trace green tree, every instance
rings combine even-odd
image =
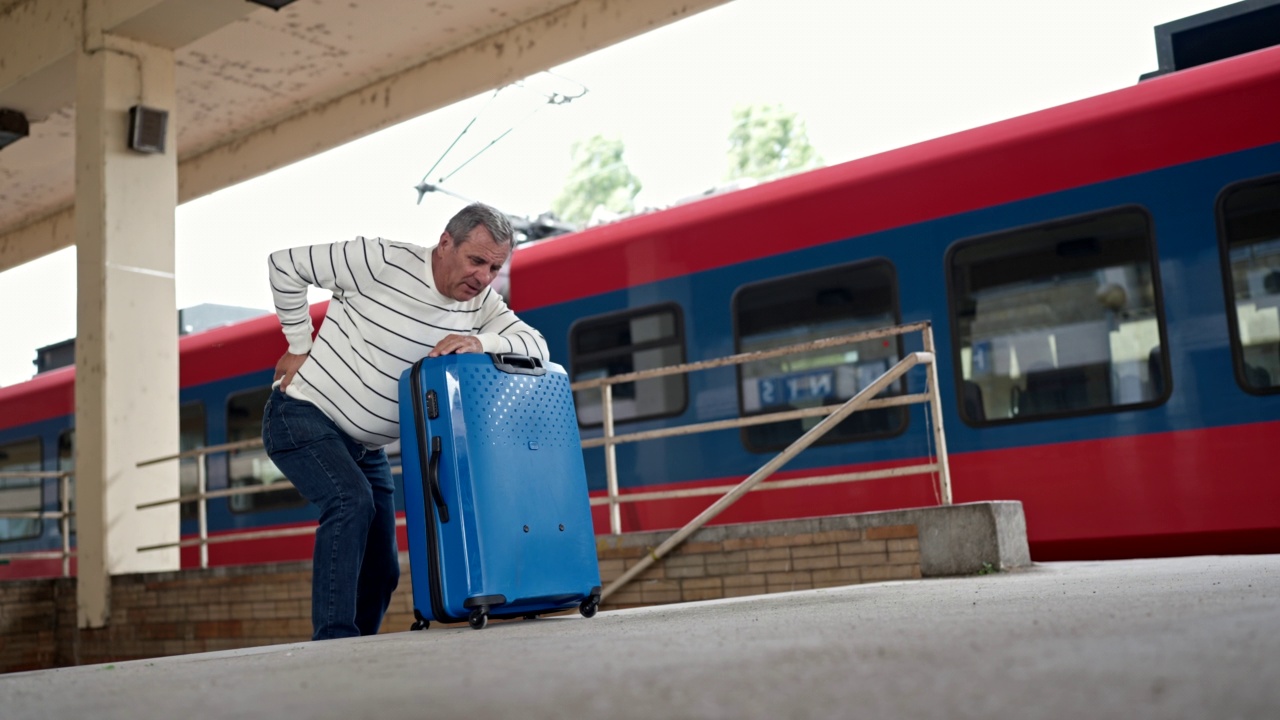
[[[754,105],[736,108],[733,113],[733,127],[729,135],[729,163],[728,180],[744,178],[765,179],[823,166],[823,161],[810,144],[803,121],[798,119],[795,113],[787,111],[780,105]]]
[[[599,205],[613,213],[624,214],[634,210],[634,198],[643,186],[623,160],[624,144],[620,139],[611,139],[598,135],[575,143],[572,147],[573,168],[561,193],[552,204],[552,209],[560,219],[581,226],[586,225]]]

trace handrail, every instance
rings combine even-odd
[[[62,562],[62,577],[70,577],[70,560],[77,554],[70,546],[70,519],[76,514],[70,507],[70,479],[74,473],[70,471],[2,471],[0,475],[0,479],[41,479],[58,478],[60,511],[0,512],[0,518],[33,519],[58,519],[62,545],[61,551],[44,551],[20,553],[0,554],[0,560],[11,561],[15,560],[24,561],[60,558]]]
[[[854,412],[862,409],[875,396],[918,364],[934,362],[933,352],[915,352],[909,354],[878,378],[793,442],[784,450],[740,483],[618,577],[603,590],[601,600],[605,599],[645,570],[756,486]]]
[[[606,498],[593,498],[592,505],[609,504],[610,534],[621,534],[620,503],[690,497],[688,490],[676,490],[620,495],[617,476],[616,445],[812,417],[829,416],[839,411],[841,404],[775,412],[681,426],[616,435],[612,404],[612,387],[618,384],[736,365],[817,350],[828,349],[870,340],[918,332],[923,336],[923,350],[928,356],[925,392],[877,399],[867,398],[858,411],[927,402],[933,406],[931,417],[938,459],[935,464],[920,466],[920,472],[936,472],[939,476],[941,501],[945,505],[951,504],[951,490],[940,404],[936,397],[937,377],[930,320],[882,328],[760,351],[748,352],[720,358],[616,375],[573,383],[570,388],[577,391],[599,388],[602,394],[603,436],[582,441],[583,448],[604,446],[605,450]],[[720,493],[724,486],[698,491],[698,495]],[[800,481],[809,484],[825,484],[815,477]],[[760,489],[775,489],[783,487],[775,482]]]

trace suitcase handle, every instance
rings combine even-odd
[[[501,371],[511,374],[519,374],[539,376],[544,375],[546,371],[540,359],[515,353],[491,353],[490,356],[496,368]]]
[[[449,523],[448,507],[444,500],[439,481],[439,465],[442,453],[442,440],[439,435],[432,438],[428,477],[430,485],[430,491],[437,508],[441,523]]]

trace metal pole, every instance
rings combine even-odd
[[[612,402],[612,384],[607,383],[601,386],[605,445],[607,490],[609,501],[610,533],[614,535],[621,535],[620,507],[617,499],[619,492],[617,474],[616,447],[612,441],[614,434],[614,422]]]
[[[69,474],[65,473],[60,476],[60,504],[61,514],[59,520],[62,544],[62,578],[70,577],[70,537],[69,522],[70,508]]]
[[[887,372],[859,392],[834,412],[805,433],[784,450],[701,513],[607,586],[602,593],[602,601],[642,572],[731,505],[786,463],[817,440],[916,365],[925,362],[932,362],[932,357],[929,353],[918,352],[909,354]]]
[[[198,521],[200,569],[208,569],[208,543],[207,506],[205,468],[206,455],[197,455],[196,460],[198,506],[197,504]]]
[[[923,349],[933,357],[926,367],[927,387],[930,398],[930,410],[932,414],[934,439],[935,439],[938,471],[941,490],[941,502],[944,507],[952,504],[952,494],[942,412],[938,382],[937,363],[931,325],[922,329]]]

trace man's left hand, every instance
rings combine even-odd
[[[434,357],[458,353],[480,353],[484,351],[481,343],[476,336],[470,335],[450,334],[437,343],[427,357]]]

